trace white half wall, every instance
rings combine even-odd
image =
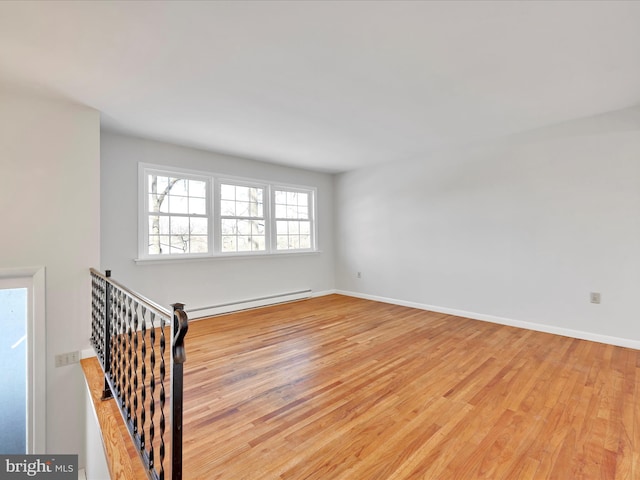
[[[102,131],[101,140],[102,241],[101,245],[102,269],[111,269],[113,278],[167,308],[173,302],[184,302],[187,310],[308,289],[314,292],[332,290],[334,286],[333,223],[333,180],[331,175],[269,164],[115,133]],[[263,256],[199,259],[136,264],[138,221],[138,162],[178,167],[227,175],[317,187],[317,212],[319,253]]]
[[[474,312],[475,317],[493,318],[548,331],[582,332],[584,337],[629,339],[635,346],[640,339],[637,301],[640,290],[640,107],[575,121],[501,140],[413,160],[338,175],[335,182],[336,284],[338,291],[436,307],[442,311]],[[602,304],[590,304],[589,292],[601,292]]]
[[[99,142],[99,113],[93,109],[61,100],[43,97],[12,86],[0,85],[0,217],[2,221],[0,268],[42,267],[45,271],[45,296],[46,350],[39,353],[46,356],[46,449],[47,453],[78,454],[80,467],[84,466],[84,378],[79,364],[56,368],[54,358],[56,354],[88,349],[90,330],[90,294],[89,267],[99,264],[100,247]]]

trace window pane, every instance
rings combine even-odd
[[[188,192],[187,188],[188,182],[186,179],[174,178],[170,178],[170,195],[187,196]]]
[[[169,207],[170,213],[177,213],[184,214],[188,213],[188,197],[183,197],[169,196]]]
[[[276,218],[286,218],[286,206],[282,205],[276,205]]]
[[[275,195],[275,200],[276,204],[285,204],[286,202],[286,192],[280,190],[276,190]]]
[[[297,218],[297,207],[295,206],[288,205],[286,208],[286,218]]]
[[[284,235],[278,235],[277,238],[277,249],[280,250],[284,249],[288,249],[288,236]]]
[[[304,219],[305,219],[309,218],[308,211],[308,207],[298,207],[297,216],[297,218]]]
[[[297,205],[297,192],[287,192],[287,204],[292,205]]]
[[[279,235],[288,233],[288,222],[286,221],[277,221],[276,226],[276,233]]]
[[[157,216],[149,216],[149,234],[152,235],[159,235],[160,231],[159,221],[159,217]]]
[[[263,189],[261,188],[252,188],[250,191],[250,200],[261,204],[263,203]]]
[[[250,190],[248,187],[236,186],[236,198],[234,198],[238,201],[244,201],[246,202],[250,200],[249,190]]]
[[[198,235],[206,235],[208,232],[208,218],[190,218],[190,233]]]
[[[184,234],[189,234],[189,217],[181,217],[173,216],[170,217],[171,227],[171,235]]]
[[[149,235],[169,234],[169,221],[168,217],[164,216],[158,216],[150,215],[149,218]]]
[[[252,235],[264,235],[265,233],[265,227],[264,223],[257,221],[252,221],[251,224],[251,231]]]
[[[249,220],[238,220],[237,222],[238,230],[238,234],[243,235],[250,235],[251,233],[251,221]]]
[[[206,199],[194,198],[189,198],[189,214],[206,215]]]
[[[208,253],[208,247],[207,236],[191,236],[190,241],[190,253]]]
[[[311,248],[310,236],[308,235],[300,235],[300,248],[308,249]]]
[[[299,193],[298,200],[298,205],[307,207],[308,205],[308,200],[309,194],[305,193]]]
[[[148,197],[148,208],[149,212],[155,212],[160,211],[160,207],[158,199],[158,195],[153,194],[149,194]]]
[[[299,224],[300,233],[303,234],[308,235],[311,233],[310,226],[310,222],[306,221],[300,221]]]
[[[237,232],[237,220],[233,219],[222,219],[221,222],[221,227],[222,233],[223,235],[227,235],[236,234]]]
[[[299,223],[296,221],[289,221],[288,224],[288,230],[289,234],[298,234],[299,232]]]
[[[224,216],[235,216],[236,214],[235,201],[222,200],[221,203],[221,215]]]
[[[206,182],[202,181],[193,180],[189,180],[189,197],[195,197],[206,198]]]
[[[160,237],[158,236],[152,236],[150,235],[149,237],[148,254],[154,255],[156,254],[160,254]]]
[[[160,245],[161,253],[165,253],[165,254],[169,252],[170,244],[170,237],[167,235],[161,235],[160,238]]]
[[[251,245],[251,237],[247,236],[241,236],[237,237],[237,251],[250,251],[252,250]]]
[[[299,242],[299,238],[296,234],[296,236],[290,236],[289,239],[289,248],[292,249],[296,249],[300,248]]]
[[[254,252],[255,251],[264,251],[266,248],[265,237],[263,236],[252,236],[254,242],[253,247]]]
[[[232,236],[223,236],[222,239],[222,251],[225,252],[232,252],[237,250],[237,246],[236,239],[238,237]]]
[[[239,216],[245,217],[250,216],[249,203],[247,202],[236,202],[236,215]]]
[[[163,213],[169,213],[169,196],[163,194],[157,196],[156,200],[155,200],[158,206],[158,210]]]
[[[188,235],[172,235],[170,237],[172,253],[181,253],[188,252]]]
[[[235,200],[235,186],[223,184],[220,185],[221,193],[221,199],[224,200]]]
[[[160,216],[159,218],[160,234],[163,235],[169,235],[170,233],[170,220],[168,216]]]
[[[151,193],[163,193],[167,189],[169,177],[157,175],[149,175],[148,180],[149,180],[148,191]]]

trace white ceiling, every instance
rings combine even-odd
[[[0,80],[42,88],[100,110],[104,127],[146,137],[278,163],[331,172],[345,171],[374,163],[424,157],[434,149],[485,138],[490,138],[640,104],[640,2],[589,1],[539,2],[297,1],[59,2],[4,2],[0,2]]]

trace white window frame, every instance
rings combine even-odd
[[[139,163],[139,189],[138,242],[138,258],[150,260],[180,258],[193,258],[206,257],[210,256],[213,251],[213,227],[211,223],[212,199],[212,188],[210,175],[206,173],[172,167],[166,167],[155,165]],[[151,213],[149,208],[148,176],[154,174],[171,177],[177,177],[206,182],[206,218],[208,219],[207,232],[207,237],[208,253],[151,254],[148,252],[149,242],[149,216]],[[180,216],[191,217],[188,213]],[[193,215],[195,217],[203,217],[200,215]]]
[[[271,191],[271,204],[272,220],[271,224],[273,224],[271,240],[274,252],[279,254],[301,252],[312,252],[317,251],[317,241],[316,232],[317,228],[316,195],[316,188],[298,186],[281,184],[273,184]],[[286,249],[277,250],[277,229],[276,224],[278,220],[284,220],[276,216],[276,190],[291,192],[304,193],[309,195],[309,205],[310,237],[310,248]]]
[[[196,259],[304,254],[319,252],[317,232],[317,189],[314,187],[272,182],[263,180],[225,175],[170,166],[152,164],[140,162],[138,166],[138,257],[134,260],[138,263]],[[208,253],[148,254],[149,229],[148,178],[149,173],[172,177],[177,177],[203,181],[207,180]],[[249,251],[222,252],[221,211],[221,184],[227,184],[263,188],[263,204],[265,224],[265,250]],[[294,191],[309,194],[309,212],[311,223],[311,249],[277,249],[276,237],[275,190]]]
[[[261,181],[237,178],[225,176],[216,179],[214,183],[215,185],[215,200],[216,204],[214,209],[215,225],[215,253],[221,256],[254,255],[262,255],[269,254],[271,250],[270,235],[271,225],[270,216],[270,185]],[[222,239],[223,235],[221,229],[222,221],[221,184],[254,188],[259,188],[263,190],[263,216],[265,224],[265,250],[222,252]]]

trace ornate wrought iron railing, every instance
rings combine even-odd
[[[91,268],[92,296],[92,327],[91,340],[105,375],[103,398],[115,398],[149,478],[155,480],[182,479],[182,422],[183,400],[183,364],[186,359],[184,341],[188,328],[188,319],[182,303],[173,304],[173,313],[110,279],[110,270],[103,274]],[[167,410],[170,416],[169,429],[166,422]],[[167,365],[170,365],[170,378],[167,378]],[[170,349],[166,348],[169,337]],[[171,385],[167,395],[167,384]],[[167,456],[167,447],[171,453]]]

